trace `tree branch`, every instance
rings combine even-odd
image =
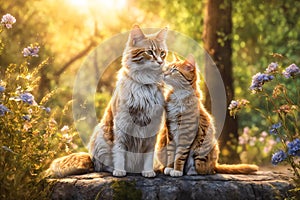
[[[90,44],[76,55],[69,60],[69,61],[64,64],[60,70],[55,73],[55,76],[59,76],[69,67],[77,60],[81,58],[87,54],[95,45],[95,43],[93,40]]]

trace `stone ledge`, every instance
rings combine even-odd
[[[154,178],[149,179],[135,174],[120,178],[112,177],[110,173],[93,173],[82,175],[72,176],[62,179],[50,179],[51,182],[55,182],[51,198],[54,199],[69,200],[110,199],[147,199],[152,200],[163,199],[178,200],[182,199],[186,200],[191,199],[217,199],[224,200],[228,199],[232,200],[237,199],[283,199],[288,196],[288,190],[294,187],[287,173],[271,172],[266,172],[260,171],[252,175],[219,174],[202,176],[185,176],[178,178],[167,177],[161,174]]]

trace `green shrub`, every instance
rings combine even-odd
[[[251,109],[259,112],[259,113],[265,120],[269,122],[269,135],[270,135],[277,139],[277,149],[272,156],[271,161],[273,165],[277,165],[282,162],[285,162],[289,164],[294,174],[294,179],[297,185],[300,186],[300,163],[299,159],[300,155],[300,119],[299,121],[300,113],[300,86],[299,88],[300,81],[299,77],[300,73],[300,69],[296,64],[292,64],[284,68],[277,63],[273,62],[266,69],[264,73],[258,73],[253,76],[251,85],[249,89],[256,96],[260,99],[261,105],[259,106],[264,106],[264,110],[257,107],[251,107],[250,103],[246,100],[232,100],[232,101],[228,108],[233,116],[241,109],[249,104]]]
[[[49,194],[49,186],[43,177],[43,173],[47,168],[52,160],[58,155],[72,148],[72,129],[66,129],[58,130],[63,125],[56,122],[54,117],[58,115],[62,115],[62,113],[54,110],[47,106],[47,102],[56,92],[52,92],[46,95],[40,102],[36,102],[34,95],[38,93],[37,85],[40,79],[38,75],[39,70],[44,66],[48,64],[47,60],[34,67],[34,70],[29,71],[30,63],[39,56],[39,48],[38,44],[32,44],[22,50],[25,60],[21,65],[11,64],[6,68],[5,72],[0,74],[0,170],[0,189],[1,187],[0,199],[46,199]],[[0,33],[6,29],[12,28],[14,21],[12,16],[6,15],[2,19],[0,26]],[[0,41],[0,46],[5,48],[5,44]]]

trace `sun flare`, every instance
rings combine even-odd
[[[112,10],[118,10],[123,8],[126,6],[127,0],[68,0],[68,3],[79,8],[94,7],[98,7],[103,9]]]

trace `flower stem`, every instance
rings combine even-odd
[[[297,164],[296,164],[291,156],[288,156],[288,161],[291,165],[292,168],[294,172],[297,177],[297,179],[300,179],[300,175],[297,168]]]

